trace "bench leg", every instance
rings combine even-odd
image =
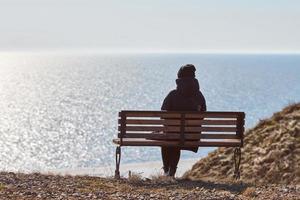
[[[234,151],[234,168],[235,166],[234,174],[234,178],[236,179],[240,179],[240,170],[241,154],[241,150],[238,146],[238,148],[235,148]]]
[[[118,179],[120,178],[120,171],[119,171],[121,156],[121,148],[119,145],[116,149],[116,154],[115,152],[116,160],[116,167],[115,174],[115,178]]]

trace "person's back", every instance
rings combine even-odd
[[[195,77],[195,73],[196,69],[195,69],[194,65],[190,64],[183,66],[179,69],[178,74],[178,79],[176,80],[177,88],[171,91],[164,100],[161,110],[174,111],[206,111],[206,104],[205,99],[200,90],[198,81]],[[174,176],[175,174],[180,157],[180,148],[174,147],[162,147],[162,153],[163,167],[165,174],[170,176]],[[189,150],[197,152],[198,148],[191,148],[187,149],[182,150]]]
[[[206,106],[205,99],[201,92],[199,91],[199,87],[198,80],[192,77],[185,77],[183,78],[179,78],[176,80],[177,88],[176,90],[172,90],[165,99],[161,108],[162,110],[175,111],[204,111],[206,110]]]

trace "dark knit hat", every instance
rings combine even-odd
[[[177,74],[178,78],[191,77],[195,77],[195,73],[196,69],[194,65],[192,64],[187,64],[183,66],[179,69],[179,70]]]

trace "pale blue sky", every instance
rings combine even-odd
[[[97,0],[0,0],[0,51],[47,50],[85,50],[118,51],[199,51],[204,52],[219,51],[223,52],[240,51],[257,51],[300,52],[300,0],[294,0],[212,0],[208,1],[196,0],[109,0],[105,1]]]

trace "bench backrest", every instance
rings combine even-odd
[[[169,140],[180,140],[182,145],[185,141],[194,140],[205,140],[210,141],[232,139],[237,139],[241,140],[240,147],[243,143],[244,124],[245,112],[195,112],[191,111],[187,112],[171,111],[121,111],[119,114],[119,119],[118,136],[120,139],[125,138],[139,138]]]

